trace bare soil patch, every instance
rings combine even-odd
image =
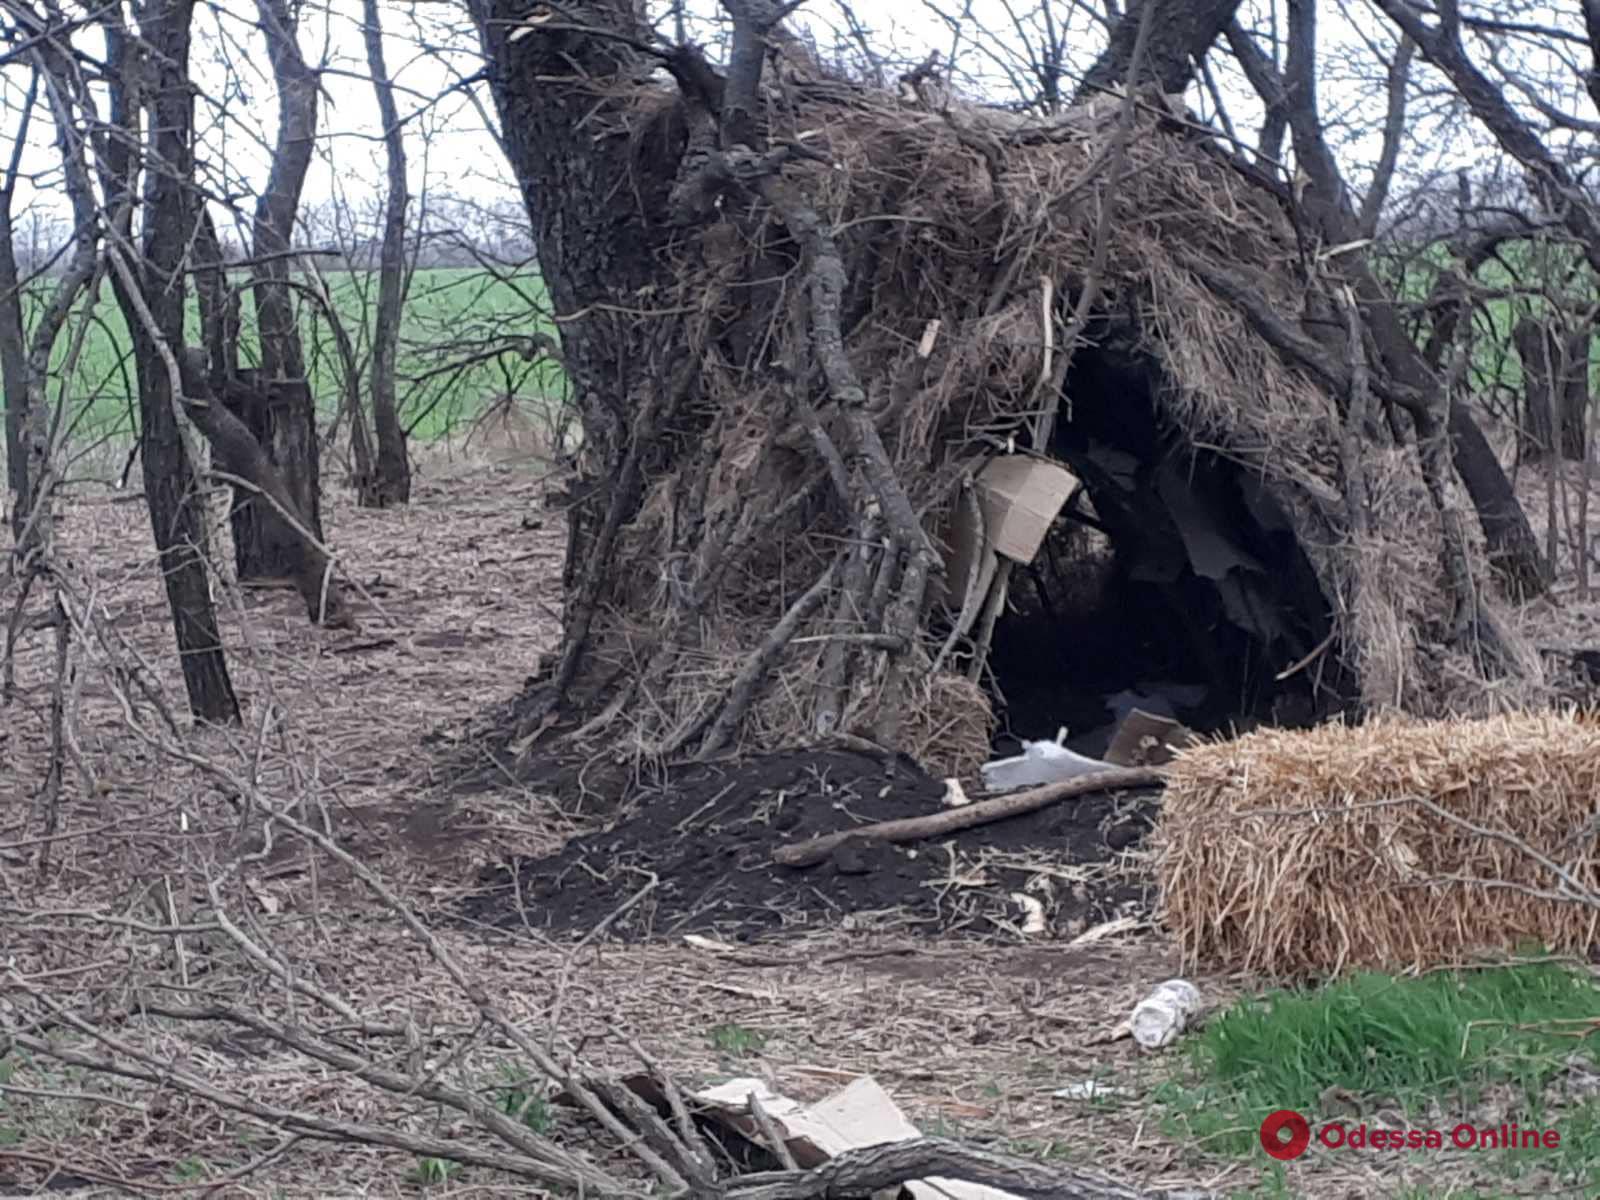
[[[1109,793],[1071,801],[931,842],[840,847],[828,861],[806,870],[779,866],[769,860],[776,846],[860,825],[939,812],[946,786],[903,758],[889,761],[862,752],[831,750],[774,754],[735,764],[697,766],[653,790],[631,797],[625,819],[572,840],[556,854],[495,865],[479,873],[484,888],[461,903],[464,917],[490,925],[578,936],[602,924],[637,892],[649,891],[607,926],[608,934],[629,940],[689,933],[711,934],[738,942],[829,927],[892,926],[919,933],[1012,934],[1027,915],[1012,893],[1038,898],[1055,936],[1070,936],[1115,917],[1147,916],[1154,898],[1147,876],[1131,853],[1153,822],[1156,800],[1148,793]]]

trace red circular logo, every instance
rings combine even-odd
[[[1301,1114],[1292,1110],[1279,1110],[1269,1115],[1263,1122],[1260,1129],[1260,1138],[1263,1149],[1273,1158],[1284,1161],[1296,1158],[1305,1152],[1309,1144],[1311,1135],[1309,1124]],[[1287,1140],[1281,1136],[1286,1129],[1288,1133]]]

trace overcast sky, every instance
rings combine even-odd
[[[515,198],[505,166],[478,108],[463,90],[438,99],[458,78],[477,69],[472,37],[460,5],[452,0],[383,0],[387,63],[401,92],[397,100],[407,123],[412,193],[452,194],[489,201]],[[265,178],[276,113],[270,71],[251,0],[227,0],[198,8],[192,70],[207,98],[197,110],[210,186],[241,196],[253,192]],[[326,66],[317,157],[304,196],[308,207],[339,198],[368,209],[382,192],[383,164],[377,107],[367,75],[358,0],[318,4],[313,0],[302,23],[300,42],[309,61]],[[1010,98],[1003,67],[1026,53],[1016,28],[1038,11],[1020,0],[860,0],[851,7],[874,49],[901,63],[915,61],[934,48],[954,58],[969,85],[983,86],[991,96]],[[1386,50],[1394,44],[1390,28],[1360,0],[1331,0],[1320,13],[1324,106],[1334,118],[1381,114],[1382,100],[1341,78],[1340,55],[1370,40]],[[812,0],[795,19],[811,28],[824,47],[846,26],[838,0]],[[1235,73],[1225,71],[1219,81],[1232,117],[1249,134],[1259,121],[1259,106]],[[1080,68],[1104,41],[1104,31],[1078,6],[1057,2],[1057,11],[1068,11]],[[29,170],[49,171],[56,160],[47,123],[36,119],[26,160]],[[1352,180],[1360,187],[1376,148],[1372,137],[1342,147]],[[0,72],[5,100],[14,107],[27,84],[26,70],[14,63]],[[1470,151],[1442,135],[1430,140],[1437,167]],[[54,179],[43,195],[20,189],[18,209],[32,202],[59,209]],[[1211,105],[1198,85],[1190,91],[1189,102],[1209,114]],[[99,53],[99,37],[87,34],[84,47]],[[1419,109],[1413,119],[1426,123],[1428,114]]]

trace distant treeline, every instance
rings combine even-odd
[[[430,200],[425,209],[425,229],[410,232],[407,257],[420,268],[468,268],[485,263],[510,268],[531,265],[536,252],[526,213],[519,200],[501,198],[489,203],[459,200]],[[361,212],[326,204],[306,207],[301,216],[297,247],[316,254],[319,268],[332,271],[376,269],[380,258],[379,223],[381,211]],[[73,226],[58,214],[36,210],[20,213],[13,227],[18,268],[24,276],[51,272],[64,261]],[[225,259],[234,264],[248,258],[248,250],[237,229],[223,224],[218,231]]]

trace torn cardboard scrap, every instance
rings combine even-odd
[[[979,593],[986,593],[996,566],[996,554],[1022,564],[1032,563],[1052,524],[1079,483],[1075,475],[1054,461],[1025,454],[1010,454],[991,459],[973,482],[982,519],[982,529],[977,528],[968,506],[958,506],[949,540],[948,587],[956,605],[963,599],[972,570],[977,569]]]
[[[1021,454],[1012,454],[993,459],[978,476],[979,495],[989,542],[997,553],[1018,562],[1027,563],[1033,560],[1054,520],[1079,482],[1064,466],[1049,460]]]
[[[845,1151],[884,1143],[915,1139],[922,1135],[871,1076],[864,1076],[820,1102],[808,1106],[772,1092],[762,1080],[742,1077],[694,1094],[694,1098],[710,1107],[719,1121],[752,1142],[761,1143],[761,1133],[749,1111],[748,1098],[753,1092],[761,1106],[775,1123],[799,1166],[815,1167]],[[917,1200],[1019,1200],[1013,1193],[975,1184],[936,1178],[905,1183],[905,1189]]]

